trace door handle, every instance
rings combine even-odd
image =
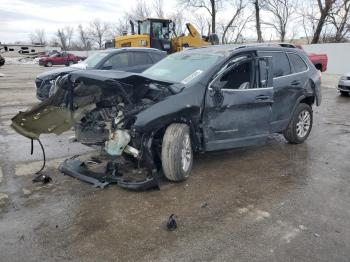
[[[260,101],[262,101],[270,99],[270,96],[266,95],[259,95],[255,97],[255,100]]]
[[[292,87],[293,86],[297,86],[301,84],[301,81],[297,80],[295,80],[291,82]]]

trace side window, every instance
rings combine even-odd
[[[298,55],[294,53],[288,53],[288,56],[290,61],[293,66],[295,73],[297,73],[305,71],[309,68],[308,67],[301,57]]]
[[[119,70],[127,68],[129,65],[129,56],[127,52],[124,53],[116,54],[109,58],[103,65],[103,69],[108,70]]]
[[[223,72],[219,78],[212,84],[219,87],[222,89],[235,89],[242,90],[246,89],[255,88],[255,82],[254,77],[255,73],[253,60],[249,59],[244,59],[236,63],[230,68]]]
[[[134,52],[133,54],[134,58],[134,62],[133,64],[134,66],[141,65],[153,64],[153,62],[149,55],[147,53],[139,52]]]
[[[270,56],[272,57],[273,71],[273,76],[274,78],[283,76],[291,74],[291,69],[289,61],[286,54],[283,52],[262,52],[260,53],[264,56]]]

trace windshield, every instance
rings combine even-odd
[[[88,57],[83,63],[87,65],[88,68],[92,68],[96,66],[101,60],[109,54],[109,52],[98,52]]]
[[[221,56],[217,54],[213,54],[191,53],[184,52],[171,55],[165,58],[156,64],[145,71],[143,73],[145,76],[165,81],[176,82],[180,82],[186,84],[192,81],[197,78],[201,75],[217,62]]]

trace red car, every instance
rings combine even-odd
[[[307,53],[307,55],[310,60],[314,65],[316,68],[322,72],[324,72],[327,70],[328,58],[327,54],[323,54]],[[297,48],[303,50],[305,53],[305,51],[301,45],[296,45],[289,43],[268,43],[263,45],[269,45],[271,46],[278,45],[282,47],[293,48]]]
[[[307,53],[308,57],[313,64],[315,65],[316,69],[321,70],[319,71],[323,72],[327,70],[328,58],[327,54],[323,54]],[[294,46],[300,49],[305,51],[301,45],[296,45]]]
[[[50,67],[53,65],[64,65],[69,66],[76,63],[81,60],[84,60],[84,58],[78,56],[74,56],[76,55],[64,52],[62,53],[57,53],[52,55],[48,57],[44,57],[40,58],[39,63],[39,65],[44,66]]]

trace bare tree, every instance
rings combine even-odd
[[[67,50],[70,48],[73,35],[74,29],[71,27],[67,26],[61,29],[57,29],[56,35],[57,39],[57,42],[62,49],[66,51]]]
[[[164,12],[163,5],[164,1],[162,0],[154,0],[153,7],[155,11],[157,17],[160,18],[164,18],[165,14]]]
[[[324,0],[324,2],[321,0],[317,0],[317,4],[319,9],[319,18],[316,18],[318,22],[311,42],[313,44],[315,44],[319,42],[322,30],[330,14],[330,12],[336,0]]]
[[[113,37],[124,35],[128,33],[130,29],[130,23],[127,17],[123,17],[125,18],[119,18],[118,22],[113,24],[111,24],[110,29],[110,38],[115,38]]]
[[[242,13],[244,8],[245,8],[245,2],[242,0],[236,0],[233,4],[234,13],[232,17],[225,27],[223,31],[222,40],[222,44],[223,44],[227,43],[225,42],[226,38],[225,39],[228,30],[238,18]]]
[[[350,0],[338,0],[334,5],[333,9],[330,14],[330,23],[334,26],[335,30],[334,39],[335,42],[340,42],[344,41],[347,36],[350,32]]]
[[[263,41],[262,33],[261,28],[260,10],[260,4],[261,0],[253,0],[253,2],[255,13],[255,24],[257,36],[257,42],[262,43]]]
[[[210,23],[206,17],[204,15],[200,14],[194,14],[193,18],[194,18],[193,22],[196,27],[199,31],[201,35],[205,35],[205,31],[208,27],[208,22]],[[209,35],[209,30],[208,33]]]
[[[30,35],[30,40],[32,44],[38,44],[45,45],[47,43],[46,38],[46,34],[44,29],[37,29],[32,33]]]
[[[263,0],[262,5],[262,9],[267,11],[272,14],[272,20],[270,21],[264,21],[263,23],[275,29],[279,36],[281,42],[284,42],[285,40],[286,35],[287,31],[287,26],[290,20],[291,16],[291,15],[295,10],[296,6],[295,5],[295,0]]]
[[[211,33],[216,33],[216,20],[217,12],[221,9],[223,0],[178,0],[179,4],[183,6],[196,8],[197,9],[203,8],[204,9],[210,14],[211,18]]]
[[[108,23],[105,23],[98,19],[96,19],[90,23],[89,28],[89,34],[93,42],[95,42],[98,46],[99,49],[102,49],[104,45],[104,41],[105,41],[107,36],[109,32],[110,26]]]
[[[81,24],[78,26],[79,42],[77,44],[78,46],[80,42],[80,45],[83,50],[90,50],[92,46],[90,37],[88,35],[88,31],[86,29],[85,30]]]
[[[137,0],[136,5],[135,7],[130,9],[130,11],[126,13],[126,15],[128,18],[128,20],[132,20],[136,21],[138,20],[142,20],[148,17],[150,17],[151,13],[151,9],[150,8],[147,4],[145,0]]]
[[[182,10],[177,10],[177,11],[169,16],[169,18],[173,21],[175,25],[175,29],[174,32],[176,36],[178,36],[184,33],[184,27],[185,25],[184,18]]]

